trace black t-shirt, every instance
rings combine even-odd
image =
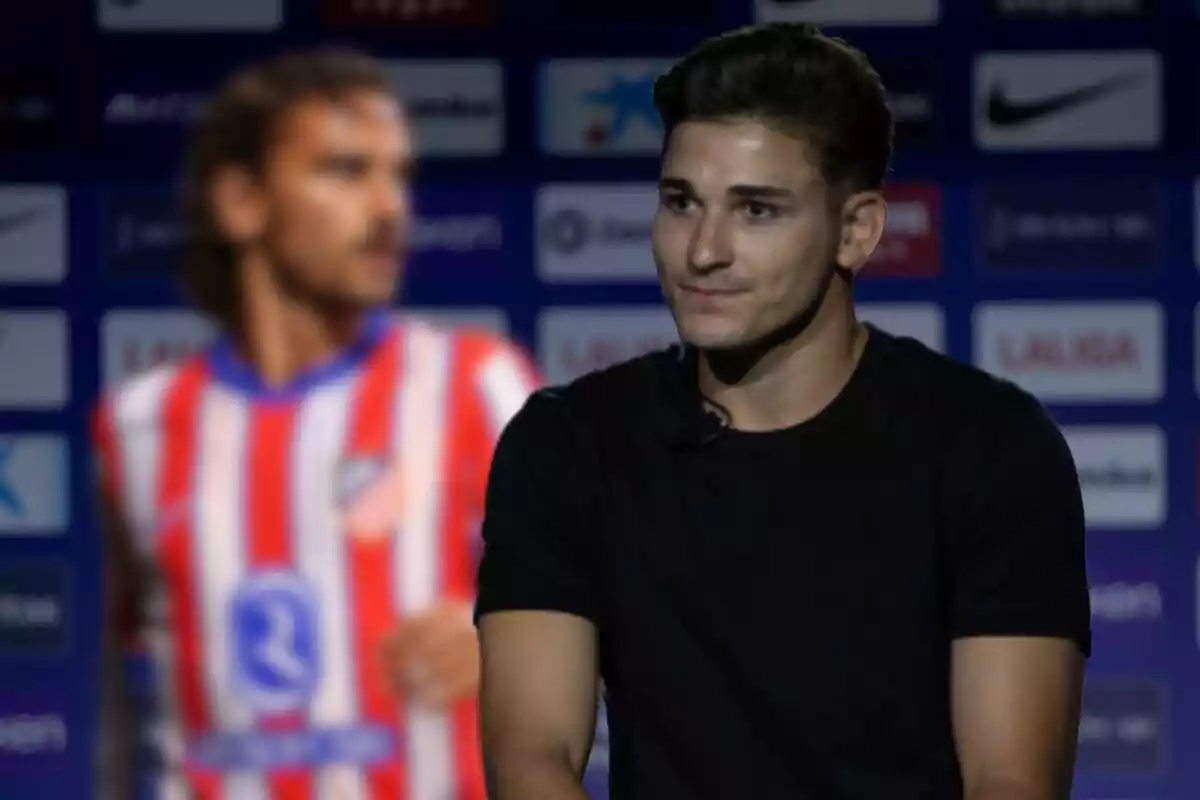
[[[949,710],[949,645],[957,636],[1044,635],[1074,640],[1085,654],[1091,649],[1082,503],[1075,467],[1062,435],[1036,400],[1013,385],[934,353],[919,343],[874,330],[846,389],[818,416],[793,428],[763,434],[724,430],[707,423],[696,385],[694,360],[678,348],[636,359],[531,397],[497,445],[487,498],[477,613],[522,609],[558,610],[587,618],[598,626],[609,719],[611,792],[616,800],[695,798],[775,800],[952,800],[962,796]]]

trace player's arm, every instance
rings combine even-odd
[[[580,784],[594,734],[597,699],[597,606],[588,528],[579,501],[579,459],[572,463],[571,435],[561,400],[540,392],[531,399],[502,435],[491,469],[483,528],[484,550],[479,576],[478,606],[482,659],[481,708],[484,758],[491,800],[587,800]]]
[[[1026,398],[963,444],[949,468],[947,505],[953,512],[948,529],[952,604],[951,695],[953,730],[963,778],[965,800],[1066,800],[1070,797],[1079,720],[1084,659],[1090,650],[1090,614],[1084,550],[1084,516],[1077,474],[1065,440],[1041,407]]]
[[[126,800],[134,796],[136,778],[137,734],[131,698],[125,678],[126,639],[135,619],[138,573],[130,537],[119,507],[115,447],[111,430],[98,414],[96,429],[96,447],[99,464],[99,523],[102,535],[102,623],[99,684],[100,702],[97,736],[95,788],[97,800]]]

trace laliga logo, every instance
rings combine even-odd
[[[120,371],[124,376],[134,375],[165,364],[176,363],[186,359],[204,348],[206,343],[187,341],[171,341],[160,340],[145,342],[130,341],[126,343],[121,353]]]
[[[1045,332],[1032,332],[1022,338],[1003,334],[998,338],[999,360],[1005,370],[1013,373],[1043,370],[1067,372],[1137,368],[1141,360],[1137,342],[1125,331],[1092,330],[1064,336]]]

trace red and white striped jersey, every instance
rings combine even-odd
[[[502,428],[535,387],[535,373],[520,351],[496,339],[381,319],[340,359],[282,391],[264,388],[225,343],[180,364],[140,375],[106,398],[97,415],[96,433],[103,485],[120,511],[151,581],[143,640],[153,656],[165,724],[163,797],[205,800],[465,800],[484,797],[476,705],[468,700],[446,715],[405,705],[387,686],[379,652],[380,640],[402,620],[448,598],[472,598],[476,542],[492,448]]]

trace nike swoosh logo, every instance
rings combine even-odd
[[[43,215],[44,210],[36,208],[31,208],[5,214],[0,214],[0,236],[18,228]]]
[[[1009,98],[1002,85],[996,84],[989,93],[986,112],[988,121],[998,127],[1017,127],[1091,102],[1142,80],[1141,74],[1125,74],[1097,83],[1030,101],[1016,101]]]

